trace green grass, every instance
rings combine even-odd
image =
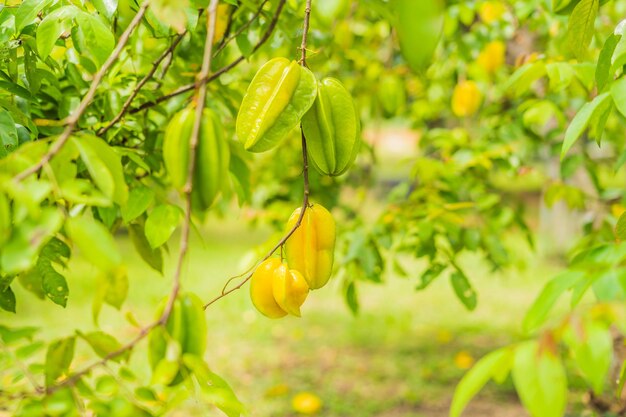
[[[359,285],[361,313],[354,317],[343,303],[338,281],[311,293],[303,309],[303,318],[267,319],[255,311],[249,299],[247,286],[212,305],[207,311],[209,343],[206,359],[214,371],[229,381],[253,417],[292,416],[291,399],[297,392],[308,391],[317,395],[324,404],[320,415],[331,417],[355,417],[444,416],[455,386],[465,371],[455,365],[455,356],[463,350],[476,359],[493,348],[521,339],[519,324],[525,312],[545,281],[558,267],[541,262],[529,263],[524,270],[511,270],[504,273],[491,273],[476,257],[461,259],[479,293],[479,303],[475,312],[467,312],[454,295],[446,279],[441,278],[424,291],[415,292],[414,287],[422,264],[408,264],[409,269],[415,271],[414,278],[387,277],[385,285]],[[269,236],[263,231],[249,230],[234,220],[211,222],[203,232],[205,243],[194,237],[189,260],[184,271],[184,289],[196,292],[206,301],[219,293],[226,279],[245,270],[242,258]],[[69,275],[70,299],[67,310],[42,301],[18,288],[18,314],[11,324],[44,324],[43,333],[47,339],[64,336],[75,327],[87,331],[95,329],[90,313],[96,271],[77,259],[72,261]],[[124,317],[129,311],[143,324],[153,318],[156,306],[169,290],[173,262],[168,259],[165,276],[152,272],[136,257],[127,240],[122,238],[119,245],[127,257],[131,281],[129,298],[121,311],[105,306],[101,314],[100,327],[124,340],[130,339],[137,331]],[[470,415],[521,415],[509,383],[502,388],[489,388],[470,409]],[[149,377],[146,355],[137,354],[132,357],[132,367],[148,381]],[[93,357],[87,348],[79,350],[75,363],[88,363]],[[196,410],[192,402],[189,410],[172,415],[218,415]],[[528,262],[532,257],[522,252],[521,258]]]

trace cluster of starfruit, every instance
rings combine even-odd
[[[360,124],[356,108],[350,94],[340,81],[333,78],[324,78],[319,82],[309,69],[285,58],[274,58],[260,68],[251,82],[243,99],[236,121],[236,133],[246,150],[253,152],[262,152],[275,148],[300,122],[306,139],[309,159],[314,167],[322,174],[336,176],[345,172],[355,160],[360,144]]]
[[[228,177],[230,158],[229,144],[224,136],[224,129],[217,115],[211,109],[203,109],[198,139],[193,175],[192,203],[195,210],[203,211],[209,208],[220,194],[224,180]],[[189,159],[190,141],[195,120],[196,112],[195,106],[191,105],[173,116],[166,129],[163,144],[163,155],[164,163],[173,186],[182,191],[185,186],[189,168]]]
[[[267,259],[258,266],[251,277],[250,290],[251,298],[254,305],[261,313],[270,318],[280,318],[289,314],[300,317],[300,308],[306,299],[310,290],[321,288],[329,281],[332,271],[335,241],[335,222],[330,213],[322,205],[315,204],[305,210],[300,225],[288,239],[285,244],[286,263],[277,258]],[[288,220],[286,231],[290,232],[301,217],[301,208],[297,208]]]
[[[165,325],[156,327],[149,333],[149,361],[153,372],[152,383],[172,386],[180,383],[184,380],[184,376],[190,373],[187,368],[193,364],[195,358],[202,358],[205,352],[207,344],[207,325],[202,301],[193,293],[181,293],[174,302],[171,312]],[[165,299],[158,311],[157,320],[163,314],[167,301]]]

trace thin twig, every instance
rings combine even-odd
[[[308,160],[306,142],[304,133],[301,134],[302,140],[303,174],[303,197],[302,204],[299,216],[295,224],[265,256],[261,260],[260,259],[249,274],[238,284],[230,289],[226,289],[228,284],[233,280],[232,278],[228,280],[226,285],[220,294],[205,304],[203,309],[206,309],[215,302],[233,292],[241,288],[245,283],[249,281],[258,265],[272,256],[278,249],[282,247],[298,228],[301,224],[305,213],[309,205],[309,196],[310,194],[308,172]]]
[[[213,54],[215,58],[221,51],[227,47],[230,42],[238,36],[252,24],[258,17],[262,12],[264,7],[268,0],[263,0],[254,15],[243,25],[234,33],[229,36],[225,39]]]
[[[98,87],[104,76],[109,69],[119,56],[129,39],[131,34],[140,23],[149,5],[149,1],[144,1],[141,6],[138,12],[121,36],[114,50],[93,78],[89,89],[77,108],[67,120],[68,123],[60,136],[53,144],[47,153],[41,159],[38,163],[22,171],[14,177],[14,181],[19,182],[31,175],[37,172],[55,156],[63,147],[70,137],[72,133],[77,126],[79,120],[95,96]]]
[[[185,188],[186,204],[185,222],[183,222],[180,250],[176,269],[173,278],[172,288],[162,315],[157,320],[142,328],[135,338],[118,349],[108,354],[100,360],[89,365],[55,385],[48,388],[46,392],[51,393],[65,386],[73,385],[82,377],[97,367],[105,365],[108,361],[121,355],[131,350],[155,328],[166,323],[170,315],[180,288],[180,280],[182,269],[182,265],[188,249],[188,241],[191,224],[191,193],[193,185],[193,171],[195,163],[195,150],[197,143],[201,119],[197,113],[190,141],[190,149],[189,166]],[[211,0],[210,9],[208,18],[207,43],[201,72],[198,77],[202,80],[207,80],[206,74],[210,71],[212,42],[211,41],[215,28],[216,16],[216,11],[218,0]],[[201,116],[206,95],[206,81],[200,81],[198,87],[198,102],[197,107]]]
[[[196,83],[192,83],[181,87],[174,91],[158,98],[153,101],[147,102],[142,104],[138,107],[134,108],[129,111],[130,114],[134,114],[155,106],[174,97],[196,89]],[[268,27],[262,38],[255,45],[251,52],[252,53],[256,52],[271,36],[277,24],[278,20],[286,2],[286,0],[280,0],[276,10]],[[234,68],[244,61],[245,57],[242,55],[232,62],[209,75],[206,80],[207,83],[211,82],[220,77],[220,76]]]
[[[302,173],[303,177],[303,197],[302,204],[299,216],[295,224],[266,255],[262,258],[239,284],[232,288],[227,289],[228,285],[232,282],[235,277],[229,279],[219,295],[205,304],[204,307],[206,309],[215,302],[233,292],[239,289],[249,281],[258,265],[272,256],[278,249],[282,247],[298,228],[301,224],[305,213],[309,206],[309,201],[310,189],[308,171],[308,159],[306,139],[301,126],[301,137],[302,149],[303,169]],[[309,22],[311,10],[311,0],[307,0],[305,10],[301,48],[301,57],[299,61],[300,65],[306,66],[306,58],[307,38],[309,27]]]
[[[138,83],[129,96],[116,116],[105,126],[100,129],[96,135],[100,136],[107,132],[110,128],[120,121],[129,108],[135,98],[146,83],[151,79],[163,60],[172,53],[186,34],[187,31],[184,32],[178,35],[171,44],[154,62],[150,70]]]
[[[300,48],[301,50],[301,57],[299,61],[299,64],[305,67],[307,66],[306,61],[306,52],[308,36],[310,18],[311,10],[311,0],[307,0],[306,2],[303,29],[302,40]]]

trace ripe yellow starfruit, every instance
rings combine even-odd
[[[500,20],[506,11],[506,7],[502,1],[497,1],[487,1],[481,4],[479,8],[478,13],[482,21],[487,24],[490,24],[496,21]]]
[[[280,307],[289,314],[299,317],[301,317],[300,308],[306,299],[309,291],[308,284],[300,272],[289,268],[287,264],[283,263],[274,270],[273,281],[273,294],[274,298]]]
[[[471,116],[477,112],[482,102],[482,95],[476,83],[470,80],[462,81],[457,84],[454,89],[452,99],[452,110],[455,115],[461,117]]]
[[[310,289],[317,289],[323,287],[329,280],[332,270],[334,253],[336,229],[335,222],[331,214],[322,205],[316,204],[306,209],[300,225],[285,243],[286,257],[289,267],[298,271],[303,275],[308,284]],[[289,219],[286,230],[291,230],[296,224],[302,209],[298,208],[293,213]]]
[[[504,43],[496,40],[489,43],[484,48],[480,53],[477,59],[477,63],[482,67],[484,71],[488,73],[492,73],[504,65],[505,59],[506,47]]]
[[[309,288],[305,280],[299,272],[294,270],[290,270],[287,264],[283,263],[278,258],[272,258],[264,261],[258,266],[251,277],[250,288],[250,293],[252,302],[259,312],[270,318],[280,318],[285,316],[289,313],[300,318],[300,308],[306,299],[308,294]]]
[[[223,181],[228,175],[230,156],[230,152],[228,143],[224,136],[224,130],[219,119],[215,113],[208,109],[204,109],[201,124],[196,151],[196,159],[193,177],[193,186],[192,199],[194,203],[194,208],[205,210],[211,206],[221,191]],[[189,106],[173,116],[166,129],[163,144],[163,159],[171,181],[177,189],[182,190],[185,184],[188,172],[190,138],[192,133],[196,110],[193,106]]]
[[[322,174],[333,176],[341,175],[351,166],[355,159],[360,145],[360,131],[359,120],[355,105],[349,92],[336,78],[324,78],[318,85],[318,94],[314,104],[302,119],[302,128],[306,138],[309,159],[313,166]]]
[[[263,152],[275,147],[293,129],[297,126],[303,116],[313,104],[317,93],[317,82],[312,72],[295,61],[290,61],[285,58],[274,58],[262,66],[252,80],[243,98],[236,120],[236,135],[243,144],[245,149],[252,152]]]

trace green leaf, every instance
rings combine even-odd
[[[150,188],[143,186],[135,187],[130,191],[126,205],[121,207],[121,212],[124,222],[128,223],[143,214],[152,203],[155,195],[154,191]]]
[[[167,242],[181,221],[183,213],[179,207],[171,205],[159,205],[152,210],[147,219],[145,225],[145,235],[151,247],[156,248]]]
[[[533,84],[535,82],[545,75],[547,71],[545,63],[541,61],[536,62],[524,65],[514,72],[504,86],[504,89],[510,92],[516,97],[528,92]]]
[[[16,299],[14,294],[10,286],[8,286],[0,291],[0,308],[6,311],[14,313],[16,312]]]
[[[395,21],[391,22],[392,26],[396,29],[401,51],[410,68],[417,72],[421,71],[431,64],[431,60],[440,38],[443,28],[444,7],[440,0],[394,0],[390,4]]]
[[[616,107],[621,114],[626,118],[626,78],[620,78],[611,84],[610,92]]]
[[[37,34],[36,39],[38,56],[44,60],[50,53],[59,37],[65,32],[69,32],[73,24],[72,19],[80,13],[80,9],[71,5],[61,7],[55,10],[44,18],[37,28]]]
[[[528,311],[523,321],[523,327],[524,331],[529,332],[534,331],[544,323],[548,314],[562,293],[571,288],[585,278],[585,273],[578,271],[568,271],[549,281],[544,287],[542,291]]]
[[[40,12],[49,5],[55,1],[53,0],[24,0],[19,7],[15,16],[15,24],[16,32],[20,32],[25,27],[35,22],[38,14]]]
[[[49,345],[46,356],[45,371],[45,378],[47,387],[51,385],[60,377],[67,374],[68,371],[74,356],[75,337],[70,337],[55,341]]]
[[[151,9],[157,19],[180,33],[184,32],[187,24],[187,16],[186,9],[190,7],[189,0],[151,0]]]
[[[245,410],[243,405],[238,399],[232,389],[226,381],[211,371],[205,362],[199,356],[188,354],[183,354],[183,362],[196,378],[201,390],[203,399],[208,402],[215,405],[229,417],[239,417]]]
[[[581,0],[573,10],[568,23],[568,41],[570,47],[578,59],[582,59],[584,56],[591,41],[594,31],[594,26],[599,7],[599,0]]]
[[[111,20],[118,6],[118,0],[92,0],[92,2],[97,11],[108,19]]]
[[[110,354],[119,350],[122,346],[120,342],[114,337],[102,331],[96,331],[88,333],[83,333],[79,331],[76,333],[87,342],[98,356],[102,358],[106,357]],[[118,362],[129,357],[130,351],[124,353],[111,359],[112,360]]]
[[[579,335],[575,328],[572,333],[566,340],[571,350],[574,361],[596,394],[601,395],[610,368],[613,355],[613,340],[609,329],[604,325],[594,322],[587,322]]]
[[[76,15],[77,27],[76,36],[73,37],[76,47],[83,52],[95,63],[100,66],[106,61],[113,50],[115,46],[115,40],[113,35],[109,28],[98,17],[85,12],[82,12]]]
[[[3,248],[0,257],[0,262],[3,272],[10,274],[16,274],[31,269],[35,264],[39,250],[60,228],[62,224],[63,217],[59,210],[51,207],[43,208],[39,217],[35,220],[29,219],[17,225],[11,238]]]
[[[492,352],[481,358],[463,378],[456,387],[450,409],[450,417],[459,417],[467,405],[471,400],[484,386],[490,379],[497,377],[501,380],[505,378],[511,368],[513,356],[511,350],[507,348],[503,348]]]
[[[624,212],[620,217],[617,222],[615,229],[615,232],[619,240],[624,241],[626,241],[626,212]]]
[[[512,374],[514,384],[522,403],[532,417],[562,417],[565,411],[567,400],[567,380],[564,368],[559,358],[546,347],[540,348],[536,341],[522,343],[516,348]]]
[[[17,130],[15,126],[15,123],[9,112],[1,108],[0,109],[0,159],[5,157],[15,149],[18,145],[18,139]]]
[[[569,150],[580,137],[589,125],[592,118],[599,113],[606,109],[606,105],[610,102],[611,95],[607,92],[597,96],[590,102],[583,105],[571,122],[566,131],[561,153],[561,158],[562,160]]]
[[[417,285],[416,290],[421,290],[427,288],[447,267],[447,265],[435,262],[436,263],[432,263],[426,271],[424,271],[420,277],[421,282]]]
[[[149,243],[146,237],[143,224],[138,224],[134,223],[129,225],[129,235],[137,251],[145,262],[151,267],[162,274],[163,272],[163,260],[161,248],[152,248]]]
[[[90,218],[84,217],[77,217],[66,220],[66,229],[71,239],[88,261],[99,268],[104,271],[110,271],[114,270],[120,266],[123,261],[113,237],[106,227]]]
[[[621,38],[621,35],[612,34],[607,38],[599,55],[596,70],[595,77],[598,88],[598,91],[602,91],[607,84],[611,79],[612,56],[618,43]]]
[[[67,301],[69,294],[69,289],[65,278],[55,270],[50,264],[45,264],[47,265],[40,267],[46,271],[42,275],[42,288],[45,294],[50,300],[59,305],[66,307]]]
[[[128,197],[128,187],[125,182],[123,170],[120,156],[103,140],[93,135],[83,135],[71,139],[80,153],[81,158],[85,164],[93,180],[101,191],[110,199],[121,206],[126,204]]]
[[[471,285],[466,275],[462,271],[458,270],[450,274],[450,280],[456,295],[459,299],[465,306],[469,310],[474,310],[477,304],[477,295],[474,289]]]

